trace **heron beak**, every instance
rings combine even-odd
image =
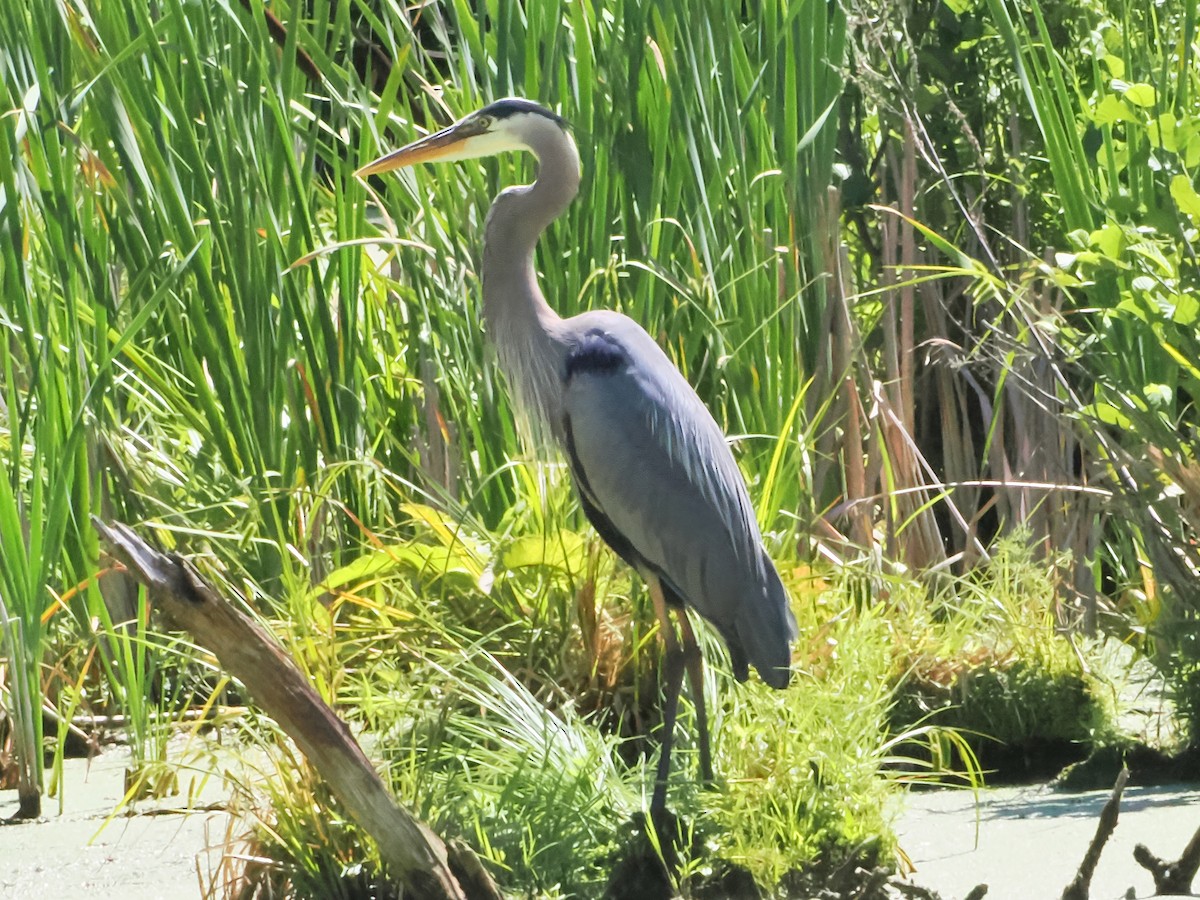
[[[464,120],[383,156],[357,170],[354,175],[361,177],[377,174],[420,163],[463,158],[466,142],[486,132],[470,121]]]

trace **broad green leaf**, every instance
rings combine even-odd
[[[510,544],[503,553],[502,561],[505,568],[510,570],[532,566],[545,566],[558,569],[570,575],[578,574],[584,569],[587,559],[587,544],[583,537],[572,531],[562,530],[550,534],[522,536]]]
[[[1106,257],[1115,261],[1120,259],[1125,245],[1125,237],[1123,229],[1119,225],[1110,222],[1097,229],[1090,234],[1090,244],[1097,249]]]
[[[1172,178],[1170,184],[1170,193],[1180,211],[1185,213],[1195,221],[1200,221],[1200,197],[1188,176],[1180,174]]]
[[[387,546],[367,553],[333,572],[312,592],[312,596],[333,592],[351,590],[356,586],[401,572],[409,572],[424,578],[434,579],[451,574],[463,575],[478,583],[480,572],[475,559],[459,544],[444,546],[419,543],[406,543]]]
[[[1145,83],[1135,83],[1123,87],[1122,96],[1133,105],[1143,108],[1148,108],[1154,106],[1156,101],[1156,91],[1152,85]],[[1114,80],[1113,85],[1114,89],[1122,90],[1117,86],[1124,83]]]
[[[1183,153],[1184,165],[1190,169],[1194,168],[1200,164],[1200,134],[1193,133],[1187,140],[1185,149]]]
[[[402,505],[402,509],[410,516],[414,523],[426,525],[443,547],[447,548],[462,559],[463,570],[472,573],[475,578],[482,577],[485,565],[484,555],[463,529],[461,524],[435,508],[424,504],[408,503]]]
[[[1200,318],[1200,300],[1193,294],[1177,294],[1172,297],[1173,307],[1170,313],[1171,320],[1182,326],[1194,326]]]
[[[1126,296],[1114,307],[1115,311],[1128,313],[1143,321],[1147,321],[1151,318],[1152,308],[1149,306],[1137,296]]]
[[[427,550],[423,551],[413,544],[399,544],[380,548],[363,555],[330,573],[322,582],[317,593],[332,592],[393,572],[400,568],[421,568],[427,559]]]
[[[1152,142],[1171,152],[1177,152],[1178,148],[1176,123],[1173,113],[1162,113],[1157,118],[1150,121],[1147,125],[1147,131]]]
[[[1116,426],[1127,430],[1133,427],[1129,418],[1112,404],[1101,402],[1097,402],[1091,406],[1090,411],[1095,418],[1103,423]]]
[[[1149,407],[1153,409],[1162,409],[1169,408],[1173,401],[1174,393],[1168,385],[1156,383],[1151,383],[1144,386],[1143,393]]]
[[[1117,122],[1128,122],[1136,120],[1120,97],[1114,94],[1106,94],[1092,112],[1091,119],[1098,125],[1108,125]]]

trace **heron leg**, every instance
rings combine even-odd
[[[701,776],[705,784],[711,784],[714,779],[710,747],[703,674],[703,657],[699,647],[686,610],[680,609],[677,614],[681,627],[683,660],[688,674],[694,704],[699,744]]]
[[[666,809],[666,795],[674,728],[685,665],[685,653],[676,636],[659,580],[656,576],[651,575],[646,579],[665,644],[664,701],[660,757],[657,769],[655,786],[650,807],[652,817],[660,816]]]

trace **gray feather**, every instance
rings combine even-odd
[[[613,312],[591,312],[563,322],[563,334],[581,335],[599,329],[624,350],[629,364],[602,371],[581,370],[568,377],[562,405],[572,430],[574,455],[586,479],[592,501],[655,573],[665,577],[685,601],[717,627],[730,647],[736,675],[745,678],[745,660],[754,665],[769,684],[786,685],[790,639],[796,631],[780,578],[765,552],[745,484],[717,423],[686,381],[653,340],[634,321]]]

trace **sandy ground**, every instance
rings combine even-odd
[[[0,898],[47,898],[103,900],[171,900],[202,897],[200,872],[207,876],[220,859],[219,851],[210,853],[205,848],[222,845],[229,818],[224,812],[198,811],[185,815],[177,811],[191,790],[194,808],[224,801],[226,793],[219,779],[180,775],[181,796],[138,805],[138,815],[119,814],[106,823],[123,796],[124,771],[129,759],[127,750],[114,749],[92,760],[67,760],[64,766],[65,812],[59,813],[57,799],[45,799],[43,820],[0,827]],[[0,820],[10,817],[17,808],[15,792],[0,792]]]
[[[947,898],[961,898],[978,883],[988,884],[988,900],[1031,900],[1035,898],[1057,898],[1073,878],[1096,831],[1098,817],[1111,792],[1062,793],[1043,788],[1008,788],[981,792],[978,806],[971,792],[943,791],[912,794],[897,827],[901,845],[918,869],[912,880],[936,890]],[[1152,877],[1131,857],[1135,844],[1143,843],[1161,858],[1177,860],[1189,839],[1200,829],[1200,785],[1169,788],[1127,788],[1123,795],[1117,828],[1105,847],[1091,885],[1090,900],[1154,896]]]
[[[217,864],[229,817],[221,811],[178,812],[182,799],[138,806],[138,814],[105,821],[120,799],[127,753],[113,749],[90,763],[70,759],[65,768],[66,812],[60,815],[55,800],[47,801],[47,815],[41,822],[0,827],[0,898],[88,898],[92,900],[146,900],[204,897],[202,887]],[[1092,837],[1108,791],[1066,794],[1035,788],[985,790],[977,802],[970,792],[944,791],[911,794],[897,825],[902,847],[917,868],[913,881],[938,891],[945,900],[957,900],[978,883],[989,884],[989,900],[1028,900],[1058,897],[1072,877]],[[1091,900],[1152,896],[1152,880],[1132,859],[1132,846],[1142,841],[1160,856],[1175,859],[1200,825],[1200,786],[1177,789],[1127,789],[1118,827],[1104,853],[1092,885]],[[220,780],[181,777],[182,797],[193,791],[193,805],[221,803],[225,792]],[[0,793],[0,819],[11,815],[16,809],[15,791]]]

